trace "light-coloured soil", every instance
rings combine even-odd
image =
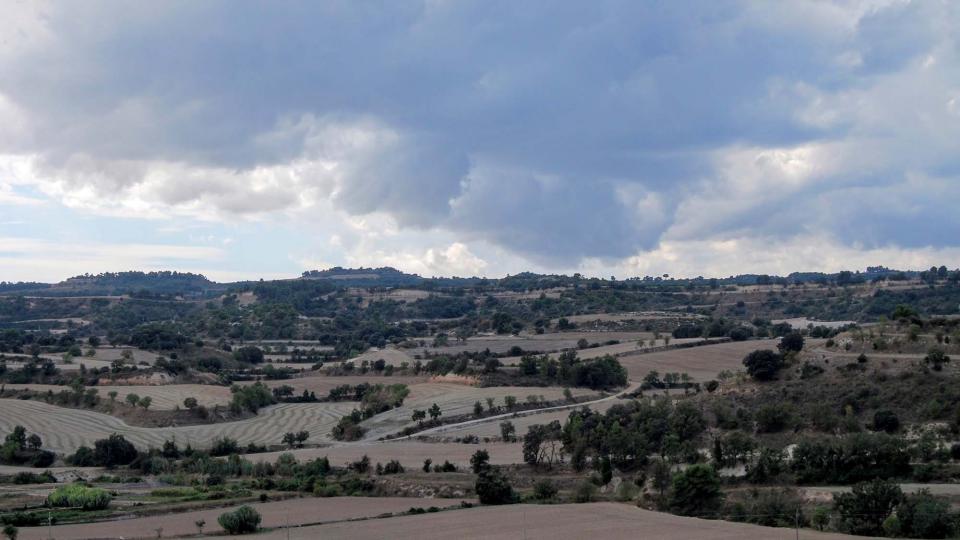
[[[851,324],[855,324],[855,321],[817,321],[801,317],[798,318],[774,320],[770,321],[775,324],[781,323],[785,323],[796,329],[805,329],[810,325],[817,326],[821,326],[829,328],[837,328]]]
[[[696,381],[704,381],[716,378],[718,373],[724,370],[735,371],[743,369],[742,360],[750,352],[760,349],[776,349],[779,339],[765,339],[700,346],[659,352],[621,356],[617,359],[627,369],[630,380],[640,381],[650,371],[656,371],[662,375],[670,372],[687,373]]]
[[[328,403],[282,404],[262,409],[258,415],[250,419],[216,424],[161,428],[147,428],[130,426],[115,417],[90,411],[58,407],[41,402],[10,399],[1,399],[0,404],[0,433],[10,432],[15,425],[23,425],[28,432],[40,434],[45,448],[62,453],[71,453],[82,445],[93,446],[94,441],[116,433],[121,434],[141,449],[150,446],[159,448],[165,440],[174,439],[181,445],[190,444],[196,447],[208,447],[214,439],[225,436],[238,440],[243,446],[249,443],[264,444],[279,444],[284,433],[293,431],[308,430],[311,435],[309,442],[328,440],[329,432],[339,419],[355,407],[354,403]]]
[[[656,340],[653,345],[650,341],[654,339],[652,335],[644,341],[642,347],[637,340],[633,341],[627,341],[616,344],[589,348],[577,350],[577,354],[580,359],[590,359],[602,357],[607,355],[620,356],[639,351],[644,351],[656,347],[663,347],[667,343],[662,339]],[[702,338],[684,338],[680,339],[671,339],[669,344],[675,345],[702,341]],[[520,356],[501,358],[502,364],[510,366],[519,364]],[[549,353],[550,358],[556,358],[560,356],[562,352]]]
[[[422,348],[416,348],[409,351],[410,356],[424,354],[427,350],[432,354],[455,354],[466,351],[473,352],[479,352],[487,349],[495,353],[505,353],[513,347],[518,346],[527,351],[551,352],[577,347],[577,342],[581,339],[585,339],[590,343],[601,343],[611,340],[618,340],[622,342],[634,342],[640,339],[650,340],[654,335],[649,332],[592,331],[571,331],[540,334],[522,334],[518,336],[508,335],[482,335],[471,337],[465,343],[459,342],[451,335],[448,346],[435,348],[429,345],[433,342],[433,337],[414,338],[420,341],[425,341],[429,346]]]
[[[353,540],[390,538],[396,540],[411,539],[455,539],[514,540],[520,539],[579,540],[590,538],[608,540],[627,539],[690,540],[755,540],[794,539],[797,533],[793,529],[777,528],[677,516],[644,510],[626,504],[612,503],[593,503],[574,505],[516,505],[455,510],[438,513],[339,523],[294,529],[288,532],[291,540],[322,538],[326,540],[343,539]],[[866,537],[801,530],[798,538],[810,540],[862,539]],[[284,540],[288,531],[278,530],[250,538],[269,540]]]
[[[266,385],[272,388],[287,385],[293,387],[296,394],[300,394],[305,390],[315,393],[318,398],[326,397],[330,390],[338,386],[347,385],[353,386],[365,383],[373,385],[378,384],[388,385],[393,384],[403,384],[412,385],[425,382],[428,377],[402,376],[378,376],[374,375],[328,376],[320,374],[311,374],[306,376],[282,380],[263,381]],[[243,382],[237,384],[252,384],[252,382]]]
[[[266,528],[307,523],[317,523],[371,517],[390,512],[403,512],[418,506],[430,506],[447,507],[459,505],[460,499],[425,499],[394,497],[381,498],[353,497],[306,498],[251,504],[262,516],[261,526]],[[235,506],[222,508],[95,523],[52,526],[49,531],[57,540],[75,540],[93,538],[157,538],[156,529],[163,527],[163,537],[196,534],[195,522],[202,519],[206,522],[204,533],[222,531],[216,518],[225,512],[235,510]],[[22,527],[20,531],[20,540],[44,540],[48,538],[48,529],[44,527]]]
[[[403,350],[390,346],[382,349],[376,348],[371,349],[347,361],[357,366],[361,365],[364,360],[372,364],[378,360],[383,359],[389,365],[399,366],[405,362],[412,367],[415,361],[413,355]]]
[[[124,401],[127,395],[132,393],[142,397],[150,397],[152,401],[150,408],[154,410],[172,410],[176,407],[184,408],[183,401],[190,396],[197,399],[199,404],[208,407],[228,404],[231,399],[231,393],[228,387],[223,386],[192,384],[181,385],[135,385],[99,386],[89,387],[97,390],[100,397],[105,400],[109,399],[109,392],[114,391],[118,392],[117,401]],[[69,386],[63,386],[36,384],[6,384],[5,388],[9,390],[27,389],[39,392],[51,391],[56,394],[62,391],[70,391]]]
[[[131,347],[108,347],[97,347],[94,359],[111,362],[115,360],[121,359],[124,351],[130,351],[133,356],[133,362],[137,364],[141,362],[146,362],[152,365],[160,354],[158,353]]]
[[[557,387],[490,387],[484,388],[454,384],[429,382],[410,386],[410,393],[401,407],[377,415],[361,424],[368,429],[365,439],[372,440],[397,431],[412,424],[411,416],[414,409],[426,410],[436,403],[440,408],[443,415],[447,417],[473,413],[474,404],[479,400],[483,407],[487,408],[486,397],[494,398],[496,406],[503,407],[505,396],[513,396],[517,398],[518,403],[524,403],[529,395],[542,396],[548,401],[562,400],[563,390]],[[590,395],[596,393],[587,389],[572,388],[571,391],[575,396]]]
[[[366,454],[373,463],[385,463],[393,459],[398,460],[404,467],[415,468],[421,467],[425,459],[431,459],[435,464],[440,464],[447,460],[461,468],[469,467],[470,457],[479,449],[486,449],[490,455],[490,463],[500,465],[523,463],[521,443],[486,443],[474,444],[452,443],[436,443],[417,441],[387,442],[339,443],[330,447],[298,449],[289,452],[302,461],[326,456],[333,465],[343,465],[360,459]],[[273,463],[283,452],[246,455],[246,459],[256,462],[264,461]]]

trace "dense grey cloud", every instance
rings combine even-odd
[[[960,227],[953,206],[960,198],[957,161],[960,137],[960,64],[955,37],[960,7],[951,2],[634,2],[423,2],[64,2],[22,9],[3,38],[7,53],[0,53],[0,117],[17,120],[16,131],[0,129],[0,153],[35,155],[42,174],[62,197],[87,193],[119,204],[130,199],[228,215],[310,210],[320,200],[349,215],[387,214],[404,230],[435,231],[504,248],[545,266],[570,267],[585,259],[619,261],[667,242],[742,237],[785,239],[824,235],[848,246],[955,247]]]

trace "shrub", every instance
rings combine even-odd
[[[775,379],[777,374],[784,365],[783,357],[771,350],[758,350],[750,353],[744,358],[743,363],[746,368],[749,375],[755,379],[761,381],[767,381]]]
[[[497,469],[484,469],[478,476],[475,485],[475,490],[481,503],[484,504],[494,505],[509,504],[517,502],[517,497],[507,479]]]
[[[256,532],[259,528],[261,517],[259,513],[254,509],[245,505],[232,512],[227,512],[218,516],[218,522],[224,530],[231,534],[243,534]]]
[[[540,500],[551,500],[558,494],[558,488],[548,479],[544,479],[535,483],[534,488],[534,498]]]
[[[102,439],[95,441],[95,447],[93,451],[93,458],[96,465],[110,468],[120,465],[128,465],[134,461],[138,456],[138,452],[134,446],[122,436],[118,434],[112,434],[106,439]]]
[[[54,507],[78,507],[84,510],[101,510],[107,508],[112,498],[108,492],[99,488],[92,488],[79,483],[75,483],[66,486],[62,486],[57,489],[47,497],[47,505]]]
[[[900,423],[898,417],[893,411],[887,410],[881,410],[876,412],[873,418],[873,423],[872,427],[874,431],[883,431],[889,433],[894,433],[899,429]]]
[[[679,473],[673,479],[671,489],[669,505],[673,511],[682,515],[704,515],[717,510],[722,502],[722,495],[720,489],[720,479],[716,471],[708,465],[699,464],[693,465]]]

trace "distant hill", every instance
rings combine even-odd
[[[128,295],[138,297],[201,297],[214,295],[225,290],[227,285],[218,284],[199,274],[171,271],[144,272],[138,271],[126,271],[74,276],[56,284],[9,284],[5,287],[0,284],[0,293],[12,293],[41,296],[105,296]]]
[[[360,267],[356,269],[337,267],[324,270],[314,270],[303,272],[301,279],[308,280],[327,280],[335,282],[339,286],[382,286],[386,287],[409,286],[418,285],[425,279],[415,274],[408,274],[391,267],[371,268]]]

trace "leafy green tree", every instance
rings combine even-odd
[[[501,437],[504,442],[512,442],[516,437],[516,429],[513,423],[509,421],[504,421],[500,423]]]
[[[428,413],[432,421],[437,421],[442,414],[440,407],[434,402],[433,405],[428,409]]]
[[[784,364],[783,357],[772,350],[758,350],[750,353],[744,358],[743,363],[749,375],[755,379],[761,381],[767,381],[775,379],[779,371],[783,368]]]
[[[904,499],[903,493],[898,485],[882,479],[876,479],[870,482],[864,482],[856,484],[849,493],[839,493],[834,495],[834,506],[840,517],[840,528],[846,532],[859,535],[878,535],[883,533],[883,523],[891,513]]]
[[[894,433],[899,429],[900,425],[899,419],[895,412],[888,410],[880,410],[875,413],[873,419],[872,427],[874,431],[881,431],[889,433]]]
[[[490,457],[488,451],[484,449],[479,449],[470,458],[471,467],[474,474],[478,474],[489,467],[489,461]]]
[[[495,505],[510,504],[518,502],[518,498],[512,487],[504,476],[499,470],[492,468],[487,468],[480,472],[475,483],[475,491],[481,504]]]
[[[802,350],[804,345],[804,339],[801,333],[795,331],[789,333],[781,338],[778,348],[782,353],[794,352],[798,352]]]
[[[953,537],[956,532],[956,515],[950,512],[950,504],[946,501],[935,497],[926,489],[922,489],[915,494],[907,496],[904,501],[897,506],[896,511],[898,530],[894,531],[897,535],[912,538],[919,538],[932,539]]]
[[[720,487],[720,478],[716,471],[708,465],[696,464],[675,475],[672,482],[669,504],[671,510],[681,515],[702,516],[713,515],[719,508],[723,499]]]

